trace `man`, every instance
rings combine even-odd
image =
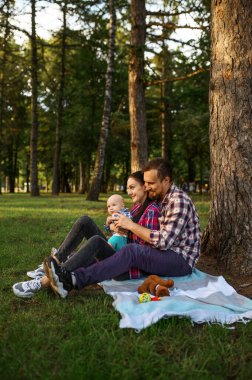
[[[129,244],[124,247],[108,258],[85,268],[83,267],[78,269],[73,272],[66,271],[59,266],[56,260],[52,259],[47,261],[48,272],[53,290],[63,298],[67,296],[68,292],[74,287],[80,289],[87,285],[96,283],[116,277],[121,274],[124,273],[132,267],[136,267],[147,273],[168,276],[181,276],[190,274],[196,263],[199,257],[200,251],[200,235],[199,220],[194,206],[190,198],[181,190],[172,183],[172,171],[169,163],[161,158],[157,158],[150,161],[143,170],[145,183],[150,198],[156,199],[159,202],[161,213],[159,230],[150,230],[135,223],[130,219],[123,215],[118,215],[114,223],[116,227],[120,227],[128,230],[138,236],[143,240],[149,243],[149,245]],[[102,247],[98,244],[96,249],[102,251]]]

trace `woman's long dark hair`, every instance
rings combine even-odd
[[[152,201],[152,200],[148,198],[148,195],[144,202],[140,207],[137,212],[132,218],[132,220],[133,222],[138,223],[145,210]],[[142,185],[144,185],[144,176],[142,171],[137,171],[135,172],[130,174],[128,178],[132,178]]]

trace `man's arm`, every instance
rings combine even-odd
[[[125,229],[129,230],[143,240],[149,243],[151,243],[150,236],[151,230],[136,223],[127,217],[123,215],[118,215],[115,219],[114,217],[114,222],[116,227],[121,227]]]

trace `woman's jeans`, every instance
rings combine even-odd
[[[95,262],[103,260],[113,255],[116,251],[107,242],[106,237],[90,217],[84,215],[77,220],[58,250],[56,255],[60,262],[62,267],[69,271],[73,271],[81,267],[87,267]],[[129,271],[120,275],[116,280],[124,280],[129,279]]]

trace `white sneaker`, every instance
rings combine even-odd
[[[24,281],[26,282],[21,282],[14,284],[12,288],[15,295],[19,297],[26,298],[30,298],[34,296],[41,288],[42,287],[41,283],[39,279],[32,279],[34,280]]]
[[[38,268],[32,271],[28,271],[27,274],[27,276],[33,279],[39,279],[45,275],[45,273],[43,267],[43,262],[42,264],[38,266]]]

